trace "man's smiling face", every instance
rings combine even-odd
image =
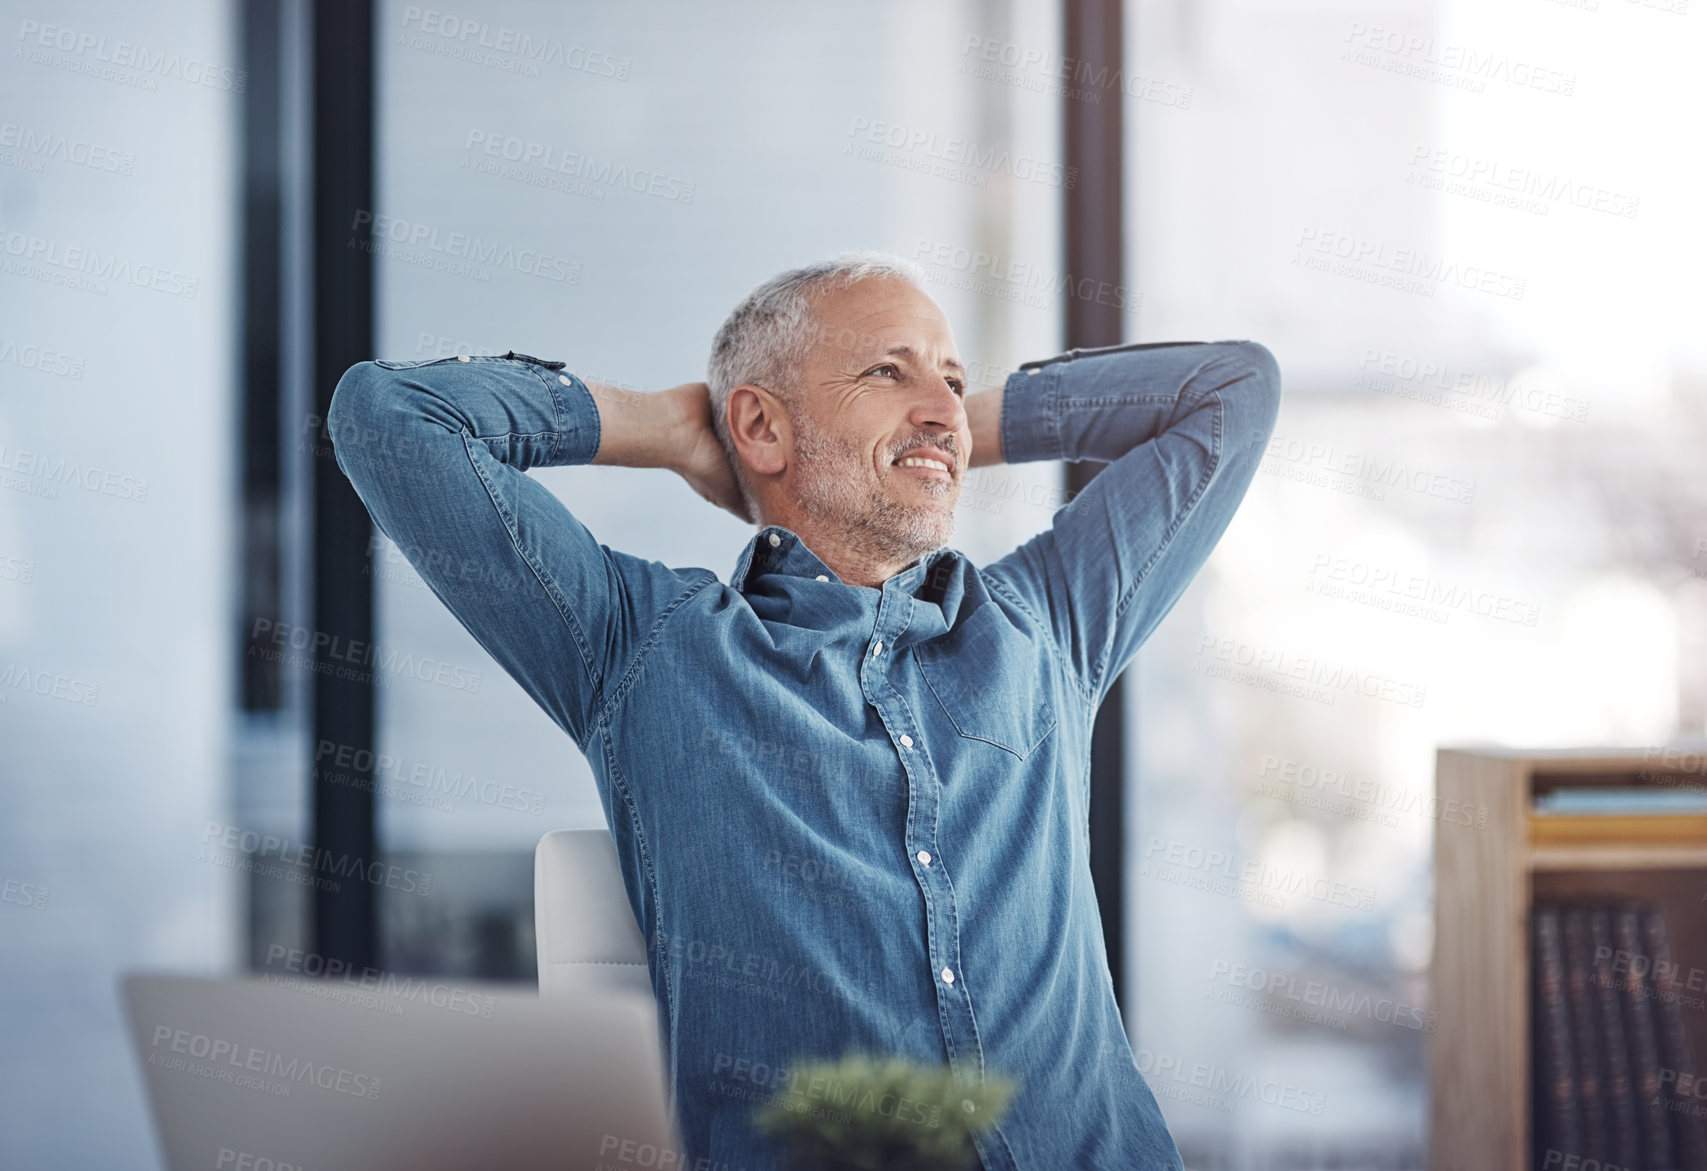
[[[963,403],[966,377],[947,320],[931,298],[904,279],[887,277],[863,280],[815,297],[813,343],[802,365],[793,408],[794,456],[783,483],[813,524],[830,529],[852,548],[870,557],[908,563],[948,543],[971,449],[971,436]]]

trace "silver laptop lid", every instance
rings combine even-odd
[[[261,978],[221,979],[132,973],[121,977],[121,990],[166,1165],[174,1171],[434,1171],[479,1167],[576,1169],[681,1168],[686,1162],[668,1120],[652,998],[613,994],[586,1001],[545,1000],[512,985],[391,977],[367,987],[330,980]]]

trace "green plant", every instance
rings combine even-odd
[[[822,1061],[790,1066],[787,1084],[755,1113],[754,1123],[761,1132],[781,1138],[795,1166],[803,1171],[957,1171],[975,1165],[976,1153],[971,1137],[997,1123],[1018,1088],[1011,1078],[987,1076],[980,1084],[960,1085],[947,1066],[930,1067],[902,1058],[853,1053],[836,1062]]]

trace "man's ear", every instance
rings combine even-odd
[[[751,384],[742,384],[732,389],[728,402],[728,420],[731,437],[738,454],[755,475],[777,475],[785,469],[793,449],[792,427],[781,402],[770,390]]]

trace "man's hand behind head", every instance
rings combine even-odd
[[[672,468],[703,498],[735,515],[744,521],[756,524],[759,519],[750,513],[727,455],[713,428],[710,393],[706,382],[692,382],[673,387],[660,393],[667,398],[678,417],[680,438],[676,446],[680,462]]]
[[[757,523],[744,500],[730,463],[712,428],[709,389],[704,382],[687,383],[658,392],[629,390],[589,380],[585,381],[599,414],[600,445],[590,463],[611,466],[667,468],[681,475],[700,496],[750,523]]]

